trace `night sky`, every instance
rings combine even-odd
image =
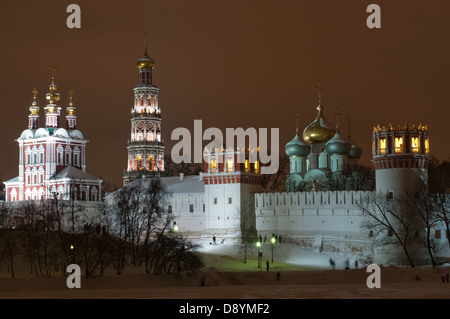
[[[115,1],[52,1],[0,1],[0,22],[1,48],[0,52],[1,110],[0,125],[2,152],[0,159],[0,174],[2,181],[18,176],[18,145],[15,141],[27,126],[33,88],[37,87],[42,126],[44,122],[45,95],[50,83],[49,65],[53,62],[57,65],[56,84],[61,95],[62,119],[64,125],[69,88],[73,89],[78,118],[77,126],[89,141],[87,148],[87,172],[120,186],[127,159],[126,143],[130,136],[130,113],[133,103],[133,87],[139,82],[136,60],[143,55],[144,31],[149,32],[148,51],[157,64],[153,72],[153,83],[160,88],[159,103],[162,113],[162,131],[167,155],[176,141],[170,141],[171,133],[177,127],[193,128],[194,119],[203,119],[203,128],[218,127],[224,131],[228,127],[280,128],[280,152],[284,152],[284,145],[294,137],[296,125],[295,114],[299,114],[300,131],[316,118],[318,99],[317,85],[320,80],[323,90],[324,114],[328,121],[335,124],[335,110],[339,108],[341,132],[347,133],[346,117],[350,114],[352,138],[363,148],[362,164],[370,165],[372,129],[374,125],[428,124],[431,154],[442,160],[450,158],[448,143],[450,51],[450,4],[449,0],[419,1],[367,1],[359,0],[295,1],[242,0],[216,1],[207,0]],[[81,29],[68,29],[66,8],[71,2],[81,6]],[[368,29],[366,8],[371,2],[381,6],[381,29]]]

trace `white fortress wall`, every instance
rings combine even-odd
[[[206,210],[203,193],[184,193],[182,194],[179,193],[175,194],[170,194],[167,199],[167,209],[171,210],[176,222],[179,227],[179,231],[184,232],[188,231],[192,233],[203,232],[205,228],[205,220]]]
[[[368,238],[369,231],[360,227],[365,217],[358,205],[363,200],[369,196],[371,192],[361,191],[320,191],[318,192],[301,192],[269,193],[255,194],[255,202],[256,226],[259,233],[266,233],[270,236],[273,232],[288,236],[315,236],[319,234],[326,236],[333,236],[347,238],[359,238],[363,239]]]

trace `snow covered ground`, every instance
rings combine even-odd
[[[278,264],[282,264],[295,266],[299,266],[299,269],[319,270],[334,269],[330,263],[331,258],[335,264],[335,269],[345,269],[348,261],[349,268],[364,267],[366,263],[355,255],[347,254],[339,254],[327,252],[320,252],[315,249],[302,247],[296,244],[284,243],[282,244],[275,244],[273,247],[273,255],[274,261]],[[210,240],[197,240],[193,242],[199,245],[198,252],[202,253],[239,259],[243,260],[245,256],[245,246],[240,244],[227,242],[221,243],[219,240],[215,246]],[[272,244],[266,242],[258,250],[263,253],[262,259],[264,263],[268,260],[272,261]],[[247,260],[257,260],[258,248],[247,246]]]

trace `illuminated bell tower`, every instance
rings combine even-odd
[[[127,148],[128,152],[127,170],[123,173],[123,180],[125,185],[144,175],[159,175],[164,169],[164,145],[161,134],[161,111],[158,104],[158,98],[159,88],[152,83],[152,74],[155,64],[154,60],[147,54],[147,42],[145,39],[145,45],[144,56],[137,60],[137,65],[139,72],[139,84],[134,87],[134,104],[131,110],[131,137],[128,142]]]
[[[409,127],[406,123],[404,126],[395,128],[390,125],[387,127],[374,126],[373,133],[372,150],[376,181],[376,191],[389,199],[400,198],[401,193],[412,192],[422,182],[427,182],[428,175],[429,153],[429,139],[427,126],[422,125]]]

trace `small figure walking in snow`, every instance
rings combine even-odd
[[[213,245],[216,245],[216,237],[214,234],[213,239]]]
[[[335,262],[331,257],[329,261],[331,266],[332,266],[333,270],[335,269]]]
[[[201,287],[204,287],[205,285],[205,275],[203,274],[201,278]]]
[[[269,270],[270,264],[268,259],[266,262],[266,267],[268,272]]]

